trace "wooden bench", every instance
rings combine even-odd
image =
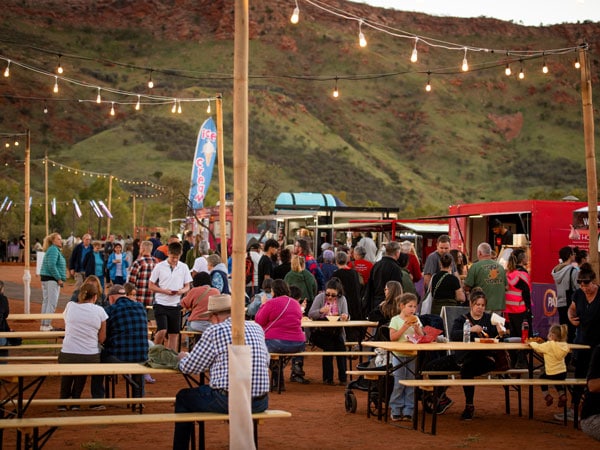
[[[471,386],[478,387],[500,386],[504,387],[509,386],[516,386],[520,387],[525,386],[531,387],[545,385],[584,386],[588,383],[586,379],[568,378],[564,380],[552,380],[536,378],[498,378],[494,379],[486,378],[474,379],[422,379],[400,380],[399,383],[405,386],[414,387],[422,390],[430,388],[457,386]],[[438,396],[434,394],[434,398],[431,433],[435,435],[436,431],[436,424]],[[578,424],[578,414],[579,400],[578,396],[574,396],[574,427],[577,428]],[[533,398],[532,391],[530,391],[529,402],[529,419],[533,419]],[[418,417],[418,404],[415,402],[415,414],[413,420],[413,425],[416,430]],[[564,424],[567,425],[567,406],[565,403],[564,410]],[[424,413],[421,427],[424,432],[425,417]],[[424,395],[420,397],[424,400]]]
[[[212,421],[226,421],[230,418],[228,414],[199,412],[195,413],[177,413],[110,415],[76,416],[33,418],[21,418],[0,420],[0,429],[16,429],[25,433],[25,449],[41,449],[51,436],[59,427],[72,426],[84,427],[94,425],[112,425],[178,422],[197,422],[199,427],[199,445],[200,449],[205,449],[205,436],[204,423]],[[271,419],[292,417],[290,412],[279,410],[268,410],[261,413],[251,414],[254,425],[254,442],[258,449],[258,425],[260,421]],[[49,427],[47,431],[40,433],[41,427]],[[19,442],[16,443],[19,449]]]
[[[278,362],[278,372],[279,376],[278,385],[278,393],[281,394],[281,382],[283,378],[283,369],[286,363],[292,358],[296,357],[319,356],[344,356],[351,360],[358,357],[369,356],[374,356],[377,354],[373,351],[303,351],[305,352],[289,353],[270,353],[271,360]]]
[[[73,398],[67,399],[36,399],[24,399],[24,403],[28,404],[31,406],[74,406],[88,406],[97,405],[114,406],[125,405],[131,408],[134,413],[137,410],[140,414],[143,412],[144,404],[159,403],[174,403],[176,398],[174,397],[147,397],[137,398],[127,397],[125,398],[106,398],[96,399],[92,398],[74,399]]]
[[[22,344],[18,346],[0,346],[0,350],[18,350],[16,349],[26,350],[59,349],[63,348],[61,343],[36,343],[34,344]]]
[[[57,355],[42,355],[40,356],[0,356],[0,362],[37,362],[44,361],[42,362],[55,361],[59,360]]]

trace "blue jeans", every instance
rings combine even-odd
[[[412,416],[414,408],[414,388],[404,386],[399,383],[400,380],[414,379],[415,363],[415,357],[399,357],[393,354],[393,362],[394,366],[405,363],[403,366],[394,371],[394,387],[389,402],[392,415]]]
[[[176,397],[175,410],[176,413],[190,412],[203,412],[228,413],[228,395],[207,385],[202,385],[197,387],[183,389],[178,392]],[[192,434],[194,430],[194,422],[175,423],[175,428],[173,442],[173,450],[189,450],[190,440]],[[258,399],[252,399],[252,413],[264,412],[268,407],[268,394]]]
[[[305,350],[305,341],[293,341],[277,339],[266,339],[266,343],[269,353],[292,353],[301,352]]]

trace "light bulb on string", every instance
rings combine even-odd
[[[581,65],[579,61],[579,59],[580,58],[576,57],[574,64],[575,69],[580,69]]]
[[[543,63],[542,72],[545,74],[547,74],[549,71],[548,67],[546,63],[545,56],[543,58]]]
[[[339,96],[339,93],[337,84],[338,80],[338,77],[335,77],[335,85],[333,93],[333,97],[336,98],[340,97]]]
[[[177,101],[175,98],[173,101],[173,105],[171,109],[172,114],[173,113],[176,113],[177,107]]]
[[[511,73],[511,69],[509,63],[507,63],[505,69],[505,74],[506,76],[510,76],[512,72]]]
[[[63,74],[64,70],[61,64],[61,56],[63,56],[59,54],[58,57],[58,65],[56,70],[58,74]]]
[[[14,145],[18,147],[19,145],[19,141],[15,140]]]
[[[58,93],[59,90],[58,85],[58,78],[59,77],[55,76],[55,83],[53,88],[53,92],[56,93]]]
[[[410,58],[411,62],[416,63],[418,60],[418,55],[417,46],[418,38],[415,38],[415,42],[413,50]]]
[[[177,109],[177,113],[180,114],[182,113],[182,109],[180,100],[177,101],[178,106]]]
[[[208,104],[206,112],[209,114],[211,113],[211,106],[210,101],[207,102]]]
[[[114,102],[111,102],[111,107],[110,114],[111,116],[115,116],[115,113]]]
[[[9,77],[10,75],[10,65],[11,61],[9,60],[7,60],[7,67],[5,69],[4,73],[4,77]]]
[[[102,88],[98,87],[97,97],[96,99],[96,103],[99,104],[102,102],[101,97],[100,91],[101,89]]]
[[[520,71],[518,77],[521,80],[525,78],[525,77],[522,61],[521,59]]]
[[[48,112],[48,108],[46,102],[44,102],[44,106],[43,110],[44,114],[47,114]]]
[[[149,89],[155,88],[154,87],[154,83],[152,77],[152,70],[151,70],[149,75],[149,79],[147,84]]]
[[[432,89],[430,80],[431,72],[427,72],[428,77],[427,79],[427,83],[425,88],[426,92],[431,92],[431,88]]]
[[[463,72],[467,72],[469,69],[467,58],[467,48],[464,48],[464,55],[461,68]]]
[[[359,46],[364,48],[365,47],[367,46],[367,42],[363,32],[362,31],[362,26],[363,20],[360,20],[359,23]]]
[[[292,24],[297,24],[299,21],[299,9],[297,1],[296,0],[296,5],[293,11],[293,13],[290,19],[290,20]]]
[[[141,104],[141,97],[139,94],[138,97],[137,102],[135,106],[135,110],[140,110]]]

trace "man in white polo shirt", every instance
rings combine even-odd
[[[179,260],[182,250],[182,244],[178,242],[173,242],[168,245],[168,256],[166,260],[157,264],[151,273],[149,287],[155,294],[154,311],[157,327],[157,335],[167,333],[168,336],[164,346],[177,352],[178,339],[181,325],[181,311],[180,302],[181,296],[189,291],[192,280],[188,266]]]

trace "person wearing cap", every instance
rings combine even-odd
[[[125,362],[144,363],[148,358],[148,331],[146,311],[143,304],[127,297],[125,289],[122,285],[115,284],[108,291],[109,306],[105,309],[108,316],[106,323],[106,338],[102,355],[102,362],[113,363],[121,363]],[[144,375],[131,375],[131,379],[136,385],[132,384],[132,397],[137,398],[143,397],[144,389]],[[104,397],[104,390],[102,384],[103,376],[94,376],[92,380],[92,397]],[[99,391],[101,395],[94,394]]]
[[[179,370],[185,374],[199,374],[209,370],[209,384],[180,390],[176,395],[175,413],[194,412],[228,413],[229,396],[229,347],[232,343],[231,296],[226,294],[209,297],[206,314],[213,325],[205,331],[191,353],[183,352],[179,353]],[[251,347],[252,358],[251,377],[251,407],[252,413],[264,412],[268,407],[269,377],[269,355],[262,326],[254,322],[244,321],[244,334],[245,344]],[[194,431],[194,422],[175,423],[173,450],[188,450],[191,436]]]
[[[157,334],[161,332],[168,334],[164,346],[177,352],[178,341],[181,325],[181,309],[180,302],[181,296],[190,290],[192,278],[187,265],[179,260],[182,250],[182,244],[178,242],[171,242],[168,246],[168,258],[156,265],[151,273],[149,287],[155,294],[154,312],[157,326]]]

